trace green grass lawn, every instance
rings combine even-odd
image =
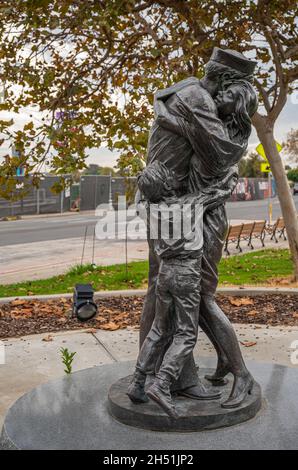
[[[264,284],[272,279],[291,277],[293,270],[292,262],[290,256],[289,250],[286,249],[272,250],[267,249],[262,251],[250,252],[241,256],[232,256],[229,258],[222,259],[219,266],[219,276],[220,284],[239,285],[251,285]]]
[[[72,292],[73,288],[76,283],[92,283],[95,290],[115,290],[146,287],[148,266],[147,261],[129,263],[126,276],[125,264],[102,267],[100,266],[95,268],[90,265],[86,265],[75,267],[64,274],[43,280],[30,281],[26,282],[7,285],[0,285],[0,297],[13,296],[22,296],[26,295],[63,293]],[[233,256],[221,260],[219,268],[219,277],[221,285],[260,285],[272,278],[278,278],[290,276],[292,272],[292,265],[288,249],[281,250],[265,250],[254,252],[250,252],[240,256]]]

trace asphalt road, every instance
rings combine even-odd
[[[89,215],[83,214],[60,215],[48,217],[28,218],[22,220],[7,222],[0,222],[0,246],[4,246],[11,245],[43,241],[64,239],[80,237],[84,237],[86,225],[88,228],[88,236],[92,235],[93,231],[98,219],[95,215]],[[268,219],[268,200],[260,200],[258,201],[235,202],[227,204],[227,211],[229,220],[255,220]],[[272,199],[273,207],[273,221],[281,214],[280,206],[277,198]],[[125,228],[125,223],[121,221],[118,225],[120,233],[124,234]],[[298,196],[293,197],[298,211]]]

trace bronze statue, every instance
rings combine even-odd
[[[192,194],[196,197],[201,197],[204,205],[203,226],[203,245],[194,258],[197,285],[196,300],[192,308],[193,329],[191,347],[178,351],[179,365],[171,376],[162,376],[164,366],[168,364],[175,344],[175,328],[163,343],[159,354],[153,353],[156,378],[147,395],[156,400],[170,415],[175,416],[170,390],[194,399],[218,399],[218,393],[204,387],[199,380],[192,353],[197,329],[199,324],[212,342],[218,355],[218,364],[214,375],[206,377],[215,385],[225,384],[225,375],[231,372],[234,376],[234,385],[230,396],[221,406],[228,408],[239,406],[253,387],[253,380],[244,363],[233,327],[216,303],[214,296],[218,282],[217,265],[220,260],[227,227],[227,221],[224,203],[231,193],[237,181],[237,163],[247,149],[247,141],[251,131],[251,117],[257,109],[257,97],[250,83],[256,63],[237,52],[215,48],[202,80],[192,77],[182,81],[165,90],[157,91],[155,98],[155,119],[149,136],[147,169],[144,173],[156,162],[162,163],[173,177],[163,179],[176,181],[174,186],[166,189],[174,191],[177,198]],[[145,375],[152,365],[148,361],[142,369],[142,361],[155,328],[159,321],[159,288],[155,286],[163,272],[164,260],[156,248],[156,244],[148,235],[149,251],[149,284],[141,320],[140,343],[141,348],[137,369],[128,393],[133,400],[142,402],[148,399],[144,389]],[[150,203],[150,191],[155,193],[156,179],[144,185],[140,176],[140,190],[144,192],[145,199]],[[173,298],[167,315],[177,319],[176,304]],[[184,258],[175,252],[171,260]],[[160,199],[168,196],[165,190]],[[189,301],[186,291],[184,298]]]

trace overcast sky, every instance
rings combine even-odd
[[[275,136],[277,141],[281,143],[285,140],[288,132],[293,128],[298,128],[298,103],[297,94],[288,97],[287,104],[279,117],[275,129]],[[112,152],[105,147],[90,149],[87,161],[88,164],[93,163],[103,166],[110,166],[112,167],[116,165],[117,157],[117,151]],[[31,120],[30,114],[33,114],[34,119],[40,120],[40,114],[31,110],[25,110],[20,114],[5,112],[0,112],[0,119],[9,119],[13,118],[17,128],[23,127],[24,123]],[[254,150],[258,144],[259,140],[253,127],[253,131],[249,140],[249,150]],[[8,146],[0,146],[0,160],[3,155],[11,152]]]

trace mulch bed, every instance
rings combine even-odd
[[[7,304],[0,304],[0,338],[16,337],[31,334],[81,329],[87,329],[91,332],[95,329],[115,330],[128,327],[138,328],[144,297],[115,297],[98,300],[99,312],[95,319],[83,324],[71,317],[71,299],[64,298],[46,301],[17,299]],[[273,295],[269,294],[253,297],[234,297],[218,295],[218,303],[232,322],[250,324],[258,324],[276,326],[298,326],[298,295]]]

